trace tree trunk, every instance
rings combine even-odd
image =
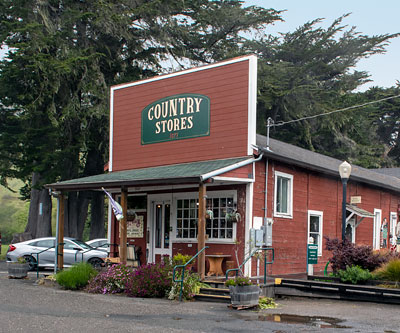
[[[64,235],[70,237],[82,239],[83,232],[84,226],[86,219],[89,200],[87,192],[82,191],[80,192],[69,192],[68,197],[65,208],[65,214]]]
[[[32,176],[32,187],[31,192],[29,212],[28,221],[25,231],[31,234],[33,238],[42,237],[47,237],[52,235],[51,224],[51,217],[52,205],[51,198],[47,189],[38,189],[34,188],[40,183],[41,178],[40,173],[34,172]]]
[[[105,238],[104,217],[104,196],[103,192],[92,192],[91,207],[91,214],[90,235],[89,239],[101,238]]]

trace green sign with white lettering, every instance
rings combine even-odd
[[[207,96],[198,94],[181,94],[171,96],[158,100],[147,106],[143,109],[142,114],[141,142],[143,145],[147,144],[170,141],[185,139],[210,135],[210,100]]]
[[[307,251],[307,263],[310,264],[317,264],[318,262],[318,246],[313,244],[308,244]]]

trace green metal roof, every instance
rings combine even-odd
[[[44,187],[56,190],[72,190],[99,189],[103,187],[138,186],[136,185],[166,184],[189,183],[199,183],[201,176],[210,172],[250,159],[250,156],[226,159],[195,162],[189,163],[162,166],[113,172],[75,179],[49,184]]]

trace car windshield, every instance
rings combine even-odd
[[[79,240],[73,240],[74,244],[75,243],[84,249],[92,249],[92,247],[84,242]]]

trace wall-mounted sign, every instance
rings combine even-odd
[[[207,96],[198,94],[180,94],[160,99],[145,107],[142,112],[142,123],[141,142],[143,145],[147,144],[177,140],[205,136],[210,135],[210,100]]]
[[[128,218],[127,223],[127,237],[130,238],[143,238],[144,234],[143,225],[144,225],[143,220],[143,216],[136,216],[135,218],[130,220]]]
[[[351,196],[350,199],[350,203],[353,204],[357,204],[361,203],[361,196]]]

